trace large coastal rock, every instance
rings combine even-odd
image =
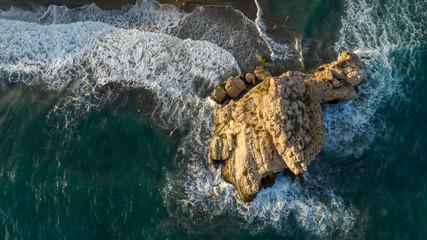
[[[324,102],[344,101],[357,96],[357,85],[364,82],[365,76],[359,70],[365,66],[354,53],[346,52],[339,55],[338,60],[330,64],[320,66],[318,71],[313,74],[304,74],[297,72],[289,72],[277,77],[273,77],[266,71],[256,71],[255,75],[261,83],[255,86],[239,100],[232,99],[225,106],[218,108],[215,114],[215,128],[216,136],[210,141],[209,159],[215,167],[222,163],[222,178],[234,185],[240,198],[246,202],[254,199],[262,186],[267,186],[273,184],[276,174],[285,171],[297,174],[307,170],[307,166],[313,161],[322,148],[324,135],[322,127],[322,110],[320,104]]]

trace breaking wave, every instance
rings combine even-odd
[[[287,46],[275,43],[262,32],[258,32],[258,28],[261,26],[259,22],[256,23],[247,18],[243,13],[230,7],[209,6],[203,7],[197,7],[190,12],[185,12],[172,5],[164,5],[152,0],[138,0],[135,5],[127,5],[117,10],[103,10],[94,4],[88,5],[78,8],[70,9],[64,6],[57,6],[51,5],[46,9],[38,8],[31,12],[15,8],[12,8],[7,11],[0,12],[0,17],[7,19],[11,19],[37,22],[43,24],[64,24],[93,21],[94,22],[103,22],[115,27],[127,29],[136,29],[147,32],[163,33],[169,35],[178,37],[182,39],[204,40],[214,43],[232,53],[244,72],[251,71],[259,63],[256,57],[258,55],[268,55],[273,53],[270,51],[271,46],[276,46],[273,50],[277,51],[280,49],[281,56],[287,56],[288,60],[292,55],[292,53],[287,53]]]
[[[239,68],[232,55],[228,52],[211,43],[204,41],[184,40],[164,34],[144,32],[139,30],[117,28],[103,23],[87,22],[82,22],[63,25],[49,25],[45,26],[33,23],[5,20],[0,20],[0,51],[4,54],[0,55],[0,76],[12,82],[21,82],[42,85],[52,90],[62,90],[66,89],[89,101],[100,98],[100,91],[106,86],[113,84],[119,84],[129,87],[141,87],[155,93],[156,99],[162,106],[162,115],[167,112],[168,124],[176,125],[180,123],[182,119],[191,119],[196,114],[192,109],[200,109],[201,105],[205,104],[205,98],[209,91],[227,76],[239,73]]]
[[[346,204],[342,198],[338,196],[330,189],[311,177],[308,173],[304,174],[308,184],[302,187],[298,181],[292,182],[286,175],[278,175],[274,186],[260,191],[254,201],[250,203],[242,203],[233,186],[221,180],[220,170],[212,172],[205,170],[206,166],[193,160],[187,167],[189,173],[188,178],[181,181],[175,181],[176,177],[170,172],[166,186],[163,190],[164,202],[173,216],[174,222],[181,222],[185,219],[199,219],[193,225],[200,226],[225,216],[236,220],[241,226],[252,234],[261,233],[272,226],[280,234],[286,235],[292,233],[295,227],[300,228],[312,235],[323,237],[332,235],[342,237],[347,236],[353,229],[359,213],[353,207]],[[178,197],[183,191],[185,197],[178,201],[177,206],[171,207],[169,203]],[[204,221],[196,216],[212,216]]]

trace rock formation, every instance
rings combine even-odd
[[[240,198],[246,202],[254,199],[262,186],[267,187],[274,184],[276,174],[285,171],[297,174],[307,170],[307,166],[313,161],[322,148],[324,135],[322,127],[322,114],[321,103],[327,102],[344,101],[356,97],[358,91],[357,86],[365,81],[365,75],[359,70],[366,67],[353,52],[340,53],[337,61],[320,66],[313,74],[306,74],[290,71],[275,77],[265,70],[256,70],[254,74],[246,74],[246,82],[253,83],[261,82],[239,99],[231,99],[225,106],[218,108],[215,114],[215,128],[216,136],[210,141],[209,160],[216,167],[222,162],[222,178],[234,185]],[[238,97],[234,91],[232,98]]]

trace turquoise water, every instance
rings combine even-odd
[[[259,1],[258,19],[252,21],[233,9],[212,7],[198,8],[188,13],[147,0],[118,10],[102,10],[93,5],[71,10],[64,7],[31,7],[32,11],[6,7],[0,14],[0,220],[0,237],[7,239],[257,239],[425,239],[427,235],[426,205],[427,141],[425,81],[427,3],[418,0],[358,1]],[[270,56],[280,62],[299,62],[307,72],[319,63],[335,58],[337,51],[354,50],[367,64],[367,84],[361,87],[359,97],[349,102],[324,106],[325,146],[304,176],[306,180],[304,188],[281,174],[273,187],[261,191],[253,203],[241,203],[233,187],[221,181],[219,173],[207,164],[207,142],[213,133],[212,117],[216,105],[207,98],[214,86],[231,75],[260,64],[251,58],[258,54]],[[286,36],[268,30],[270,23],[280,24]],[[287,23],[281,18],[290,15]]]

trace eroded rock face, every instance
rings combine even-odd
[[[314,76],[311,74],[304,74],[304,82],[313,90],[315,100],[321,103],[335,101],[346,101],[357,96],[358,90],[357,86],[366,81],[364,73],[358,70],[365,68],[365,64],[361,62],[356,54],[349,52],[339,53],[337,61],[319,66],[317,71],[314,72]]]
[[[251,201],[257,194],[261,186],[261,180],[271,174],[281,172],[289,168],[296,174],[306,170],[307,165],[314,159],[316,154],[320,151],[323,143],[322,120],[320,103],[312,101],[308,89],[306,89],[302,76],[296,72],[288,72],[279,77],[272,77],[266,79],[255,87],[237,102],[231,101],[225,106],[218,109],[215,115],[215,124],[217,136],[212,139],[210,147],[209,159],[214,164],[224,160],[225,164],[222,169],[222,177],[235,186],[241,199],[245,201]]]
[[[295,174],[306,171],[308,166],[322,149],[324,135],[322,127],[322,111],[320,103],[336,100],[347,100],[357,95],[355,87],[364,81],[364,75],[358,70],[365,66],[354,53],[343,53],[338,56],[338,61],[326,65],[322,65],[320,71],[313,74],[302,74],[298,72],[288,72],[278,77],[273,77],[265,70],[255,72],[256,79],[262,82],[253,88],[237,101],[232,100],[226,105],[217,109],[215,116],[215,128],[216,136],[210,141],[209,161],[216,166],[221,162],[225,165],[222,168],[222,178],[234,185],[240,198],[245,202],[253,200],[262,186],[267,187],[274,183],[276,173],[290,170]],[[334,84],[334,80],[339,82]]]

